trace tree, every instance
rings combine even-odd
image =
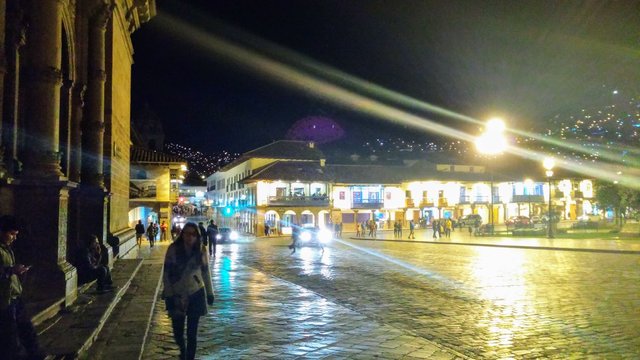
[[[600,181],[596,181],[595,188],[596,200],[600,207],[606,209],[613,209],[615,216],[615,221],[618,226],[622,226],[622,221],[628,212],[640,209],[640,190],[625,187],[609,182],[598,180]]]
[[[616,184],[610,182],[598,180],[595,185],[595,190],[596,200],[599,206],[604,209],[612,209],[614,212],[614,216],[616,225],[620,225],[619,221],[622,211],[622,201],[620,187]]]

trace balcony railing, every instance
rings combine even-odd
[[[272,196],[268,198],[268,204],[272,206],[329,206],[329,200],[328,196],[324,196],[320,195],[321,196]]]
[[[459,203],[462,204],[490,204],[491,200],[490,196],[460,196]],[[493,204],[498,203],[500,202],[500,198],[498,195],[494,195],[493,198]]]
[[[362,199],[360,200],[354,200],[352,203],[352,208],[355,209],[378,209],[384,207],[384,203],[382,199]]]
[[[545,199],[543,195],[513,195],[512,200],[512,202],[517,203],[544,203]]]

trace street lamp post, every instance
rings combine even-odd
[[[548,203],[548,232],[547,234],[549,239],[554,239],[552,221],[553,221],[552,210],[552,194],[551,196],[552,185],[553,169],[555,165],[555,160],[549,157],[544,159],[543,163],[543,167],[546,169],[545,174],[547,178],[548,182],[548,192],[549,196]]]
[[[507,142],[504,136],[505,124],[503,120],[498,118],[495,118],[488,121],[482,134],[476,139],[475,144],[479,153],[490,156],[500,155],[507,147]],[[494,198],[493,189],[494,175],[492,170],[491,172],[490,185],[490,204],[489,219],[491,226],[491,234],[494,235],[494,225],[495,225],[493,212],[494,206]]]

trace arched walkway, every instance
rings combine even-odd
[[[320,210],[318,214],[318,218],[317,223],[319,228],[323,228],[327,226],[327,225],[330,221],[330,212],[326,210]]]
[[[301,213],[300,222],[301,227],[302,226],[307,225],[315,226],[315,218],[314,214],[310,211],[306,210]]]

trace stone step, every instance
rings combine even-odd
[[[162,271],[162,261],[156,261],[150,259],[144,261],[140,269],[132,281],[127,291],[106,323],[93,345],[88,351],[86,358],[94,360],[103,359],[141,359],[142,353],[159,290]]]
[[[76,302],[70,307],[62,311],[57,315],[46,320],[37,325],[37,329],[42,350],[52,359],[75,359],[92,345],[100,331],[116,307],[128,290],[133,279],[142,266],[143,259],[117,260],[112,271],[112,277],[115,288],[113,292],[98,295],[94,286],[90,287],[80,294]]]

